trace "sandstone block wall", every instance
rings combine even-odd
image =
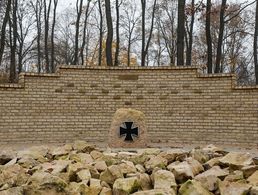
[[[12,84],[0,85],[0,144],[25,143],[62,143],[80,139],[106,146],[108,139],[108,134],[113,115],[118,108],[132,108],[142,111],[146,116],[146,126],[148,130],[148,146],[175,146],[185,144],[195,144],[200,145],[210,143],[225,145],[258,146],[258,87],[236,87],[234,75],[203,75],[198,73],[198,69],[193,67],[188,68],[158,67],[114,67],[110,68],[98,67],[60,66],[56,74],[44,74],[26,73],[21,75],[19,84]]]

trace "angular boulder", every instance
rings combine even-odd
[[[184,161],[185,162],[175,162],[167,166],[167,169],[173,173],[175,177],[176,181],[179,181],[177,182],[182,183],[189,179],[195,178],[194,177],[194,175],[191,167],[188,163]]]
[[[176,195],[176,191],[175,193],[174,189],[152,189],[154,190],[139,191],[132,194],[133,195]]]
[[[77,151],[77,152],[88,153],[93,152],[91,151],[95,150],[95,146],[91,144],[90,144],[85,141],[77,140],[79,141],[75,141],[73,145],[73,149]]]
[[[112,189],[105,187],[103,187],[99,195],[113,195],[112,190]]]
[[[250,191],[250,195],[258,195],[258,186],[253,186]]]
[[[15,164],[7,167],[1,171],[0,172],[0,187],[4,186],[5,189],[13,187],[20,186],[26,183],[29,177],[29,175],[27,174],[25,169],[19,165]]]
[[[208,161],[209,159],[209,157],[208,152],[206,152],[200,149],[192,149],[190,152],[190,156],[196,160],[203,164],[204,163]]]
[[[95,165],[94,166],[97,170],[101,172],[106,170],[107,169],[107,165],[105,161],[97,161]]]
[[[215,166],[210,169],[196,176],[195,177],[194,179],[200,182],[206,188],[210,191],[213,191],[217,189],[218,188],[218,184],[219,178],[223,178],[229,174],[229,172],[225,170],[222,170],[219,166]]]
[[[204,171],[204,169],[201,163],[197,160],[191,157],[187,158],[185,160],[190,166],[194,175],[200,174],[199,173]]]
[[[89,170],[88,169],[85,169],[81,170],[75,174],[77,174],[77,181],[80,182],[82,181],[83,182],[87,184],[91,177],[91,174]]]
[[[249,192],[251,188],[251,185],[244,183],[239,182],[235,182],[221,181],[223,182],[219,182],[219,191],[221,195],[247,195]]]
[[[153,156],[149,161],[145,162],[145,167],[147,171],[151,171],[155,168],[158,167],[163,169],[166,168],[166,167],[168,163],[168,162],[165,158],[158,156]]]
[[[128,195],[133,193],[137,191],[141,187],[137,177],[132,177],[130,178],[120,178],[115,181],[113,187],[113,191],[114,195],[118,195],[123,194]]]
[[[222,165],[230,166],[231,167],[237,169],[254,164],[251,154],[247,153],[233,152],[231,152],[219,160]]]
[[[247,180],[249,183],[250,184],[254,186],[258,186],[258,171],[255,171]]]
[[[86,188],[86,195],[96,195],[100,193],[102,189],[101,185],[100,184],[100,180],[96,179],[90,179],[90,186]]]
[[[189,180],[187,181],[180,187],[179,191],[179,195],[212,195],[212,193],[207,190],[207,189],[202,186],[200,182],[193,180]]]
[[[154,185],[154,189],[168,189],[172,188],[176,190],[177,186],[176,182],[175,177],[172,172],[165,170],[160,170],[153,173],[153,177],[154,181],[153,180]]]
[[[56,176],[50,174],[50,173],[40,171],[36,171],[29,179],[28,182],[27,182],[29,186],[32,186],[32,188],[37,189],[46,189],[51,188],[56,190],[57,191],[64,191],[64,190],[67,185],[67,183],[62,179]]]
[[[168,150],[161,152],[159,155],[164,158],[167,159],[168,163],[171,163],[179,157],[182,158],[180,157],[185,156],[186,159],[188,152],[182,149],[168,149]]]
[[[140,173],[142,174],[138,174],[137,177],[140,184],[142,190],[148,190],[152,189],[152,183],[150,177],[147,173]]]
[[[6,190],[0,191],[0,195],[24,195],[24,191],[23,187],[12,187],[14,188],[10,188]]]
[[[6,150],[1,150],[0,153],[0,165],[4,165],[16,157],[16,156],[15,152]]]

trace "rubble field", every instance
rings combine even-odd
[[[55,147],[43,146],[34,146],[19,150],[2,149],[0,152],[0,195],[113,195],[126,195],[130,194],[139,195],[237,195],[258,195],[258,157],[247,152],[233,152],[211,145],[203,147],[199,147],[189,150],[178,148],[170,148],[122,149],[98,148],[84,141],[77,141],[73,143]]]

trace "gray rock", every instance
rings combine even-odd
[[[258,195],[258,186],[253,186],[250,191],[250,195]]]
[[[138,164],[136,165],[135,166],[135,167],[137,171],[137,172],[144,173],[146,172],[145,168],[143,168],[145,167],[139,164]]]
[[[131,194],[137,191],[141,187],[139,182],[137,178],[138,177],[132,177],[130,178],[120,178],[115,181],[113,187],[113,191],[114,195],[127,194]]]
[[[1,191],[0,190],[0,195],[24,195],[24,191],[23,187],[14,187],[9,189]]]
[[[177,189],[177,185],[175,179],[175,177],[172,172],[165,170],[158,170],[160,171],[156,171],[153,175],[154,183],[154,189],[170,189],[172,188],[176,190]]]
[[[82,169],[84,170],[81,170],[75,174],[77,174],[77,179],[78,177],[77,181],[80,182],[82,181],[87,184],[89,181],[91,177],[91,174],[89,170],[87,169]]]
[[[7,189],[13,187],[20,186],[26,183],[29,177],[29,175],[27,174],[25,169],[19,165],[15,164],[15,165],[8,166],[3,169],[0,173],[0,187],[5,186],[3,189]]]
[[[196,160],[203,164],[204,163],[208,161],[209,159],[209,157],[208,152],[206,152],[200,149],[192,149],[190,153],[190,156]]]
[[[179,195],[212,195],[211,191],[210,193],[206,188],[204,188],[200,182],[193,180],[189,180],[183,184],[180,188],[179,191]]]
[[[94,160],[101,158],[103,155],[103,153],[97,150],[94,150],[90,152],[90,154]]]
[[[86,142],[87,141],[83,141],[77,140],[79,141],[75,141],[73,145],[73,149],[79,152],[85,153],[89,153],[93,151],[94,149],[95,151],[95,146]]]
[[[153,156],[149,161],[145,162],[145,167],[147,171],[152,171],[155,167],[159,167],[160,168],[165,169],[168,163],[168,162],[165,158],[158,156]]]
[[[29,179],[28,182],[27,182],[29,186],[32,186],[32,188],[37,189],[45,189],[52,188],[56,190],[57,191],[63,191],[67,185],[67,183],[62,179],[49,173],[44,172],[40,171],[36,171]]]
[[[258,171],[255,171],[247,180],[250,184],[254,186],[258,186]]]
[[[191,167],[188,163],[184,161],[185,162],[175,162],[167,166],[167,169],[173,173],[175,177],[176,181],[179,181],[177,182],[182,183],[189,179],[195,178],[194,177],[194,175]]]
[[[97,161],[95,165],[94,166],[97,170],[101,172],[106,170],[107,169],[107,165],[105,161]]]
[[[192,170],[194,176],[198,174],[199,174],[199,173],[204,171],[204,169],[201,163],[197,160],[191,157],[187,158],[186,158],[185,162],[186,161],[190,166]]]
[[[244,195],[248,194],[251,188],[251,185],[244,183],[239,182],[235,182],[221,181],[223,182],[219,182],[219,191],[221,195]]]
[[[175,160],[180,157],[181,159],[183,155],[185,159],[186,158],[188,153],[188,152],[182,149],[169,149],[167,150],[162,152],[158,155],[160,156],[166,159],[167,159],[168,163],[172,163]]]
[[[139,191],[132,194],[133,195],[176,195],[176,191],[175,193],[174,189],[152,189],[154,190]]]
[[[15,152],[7,150],[3,150],[1,151],[0,152],[0,165],[4,165],[13,159],[17,157],[16,156]]]
[[[112,189],[104,187],[103,187],[99,195],[113,195],[112,190]]]
[[[150,177],[147,173],[140,173],[142,174],[138,174],[137,177],[138,179],[142,190],[148,190],[152,189],[152,183]]]
[[[230,166],[233,168],[237,169],[254,164],[252,157],[249,153],[232,152],[231,152],[219,160],[221,164],[225,165]]]
[[[223,178],[229,174],[230,173],[226,170],[222,170],[219,166],[215,166],[210,169],[200,174],[195,177],[195,180],[199,181],[205,187],[210,191],[214,191],[218,188],[218,184],[219,178]]]

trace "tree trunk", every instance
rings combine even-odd
[[[127,51],[127,65],[129,68],[131,61],[130,57],[132,56],[130,56],[131,50],[131,41],[129,41]],[[131,38],[132,37],[128,38],[131,39]]]
[[[42,4],[41,0],[37,0],[35,6],[32,1],[30,2],[32,7],[33,7],[35,14],[36,19],[37,35],[37,65],[38,73],[42,72],[41,71],[41,34],[42,28],[41,30],[42,26],[41,20],[42,10]]]
[[[12,22],[10,18],[9,17],[10,27],[10,44],[11,50],[10,69],[9,82],[14,83],[16,79],[16,54],[17,38],[18,34],[17,33],[17,0],[13,0],[12,3]],[[12,31],[11,29],[12,27]]]
[[[90,3],[90,1],[88,1],[87,4],[85,12],[85,17],[83,31],[83,37],[82,44],[80,52],[81,62],[82,65],[84,65],[84,50],[87,39],[86,41],[86,33],[87,27],[88,15]]]
[[[220,68],[221,63],[222,53],[222,47],[224,31],[224,24],[225,26],[224,18],[226,6],[226,0],[222,0],[222,2],[220,10],[220,20],[219,35],[217,47],[216,63],[215,66],[215,73],[219,73],[221,70],[221,66]]]
[[[145,60],[146,56],[145,51],[145,20],[146,4],[146,0],[141,0],[142,14],[142,40],[141,55],[141,66],[145,66]]]
[[[207,57],[208,61],[207,62],[208,74],[211,74],[212,72],[212,46],[211,29],[210,31],[211,25],[211,17],[210,19],[211,13],[211,0],[207,0],[206,11],[206,26],[205,24],[206,31],[206,35],[207,51]]]
[[[80,24],[80,20],[82,12],[82,10],[83,0],[80,0],[80,3],[79,2],[79,0],[77,0],[76,7],[77,5],[77,17],[75,26],[76,30],[75,37],[75,44],[74,59],[73,63],[74,65],[78,65],[78,61],[79,45],[79,36]],[[79,5],[77,4],[79,3]]]
[[[1,32],[0,43],[0,66],[2,62],[2,59],[4,51],[6,39],[6,27],[9,20],[10,15],[11,5],[12,0],[8,0],[7,3],[6,10],[3,21],[2,26]]]
[[[44,18],[45,30],[44,34],[45,32],[44,39],[44,51],[46,63],[46,72],[48,73],[50,72],[49,59],[49,54],[48,50],[49,52],[48,42],[49,26],[50,7],[51,7],[52,0],[49,0],[48,6],[47,7],[47,2],[48,1],[44,0]]]
[[[190,25],[189,36],[188,34],[189,38],[188,47],[186,55],[186,64],[187,66],[191,66],[192,52],[193,36],[193,30],[195,18],[195,0],[192,0],[191,5],[191,21]]]
[[[184,42],[185,28],[184,23],[185,25],[185,0],[178,0],[178,20],[177,37],[177,66],[183,66],[184,64]]]
[[[119,23],[120,17],[119,13],[119,9],[120,5],[119,4],[119,0],[116,0],[116,44],[115,59],[114,66],[118,66],[119,64],[119,54],[120,44],[119,27],[120,29]]]
[[[112,52],[113,33],[112,17],[111,14],[110,0],[105,0],[106,19],[107,23],[107,27],[108,33],[107,31],[106,48],[106,60],[107,66],[111,66],[113,65]]]
[[[54,63],[55,57],[55,51],[54,36],[55,32],[56,16],[56,10],[58,2],[58,0],[54,0],[54,5],[53,16],[53,20],[51,34],[51,61],[50,65],[52,74],[54,71],[55,73],[55,67]]]
[[[145,47],[145,17],[146,5],[146,1],[144,0],[142,0],[142,31],[142,47],[141,66],[145,66],[146,56],[148,55],[148,51],[150,43],[152,36],[152,35],[154,24],[155,11],[156,7],[157,0],[154,0],[154,2],[152,12],[151,24],[149,36]]]
[[[255,22],[255,27],[254,38],[253,49],[254,57],[255,73],[256,85],[258,85],[258,56],[257,51],[258,47],[257,49],[258,33],[258,0],[256,0],[256,7]]]
[[[100,17],[100,21],[99,36],[99,45],[98,60],[98,66],[101,66],[102,64],[102,56],[103,40],[103,16],[102,11],[101,2],[102,1],[98,0],[99,12]]]

